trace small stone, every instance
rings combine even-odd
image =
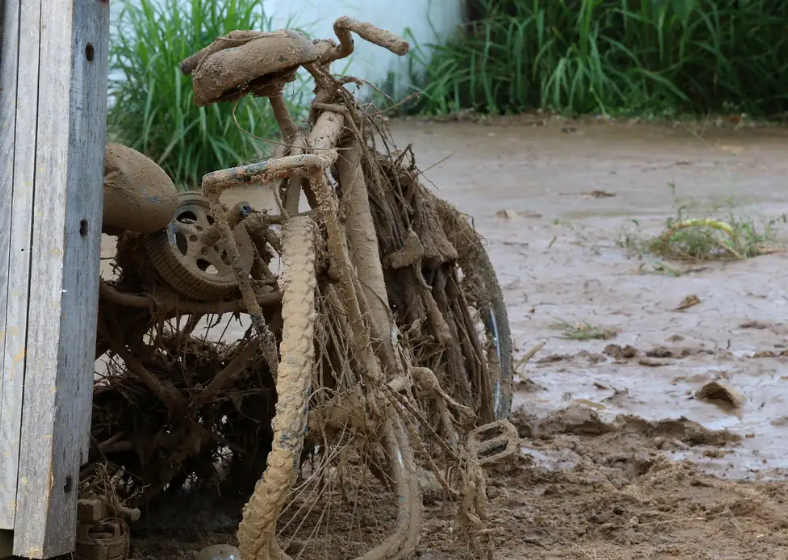
[[[519,216],[518,215],[514,210],[509,209],[505,209],[497,212],[496,215],[503,218],[508,219],[513,219]]]
[[[197,554],[195,560],[241,560],[240,551],[234,546],[223,544],[209,546]]]

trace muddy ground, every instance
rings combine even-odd
[[[514,415],[523,440],[524,459],[516,466],[493,476],[488,490],[499,559],[788,559],[788,368],[781,354],[788,346],[788,254],[777,253],[741,262],[674,265],[668,273],[659,264],[630,253],[618,243],[625,231],[630,238],[657,234],[675,211],[674,184],[677,195],[709,208],[724,205],[734,196],[736,209],[758,219],[777,219],[777,232],[784,240],[788,231],[781,218],[787,212],[788,131],[779,129],[737,130],[682,126],[563,124],[536,126],[515,122],[493,124],[407,122],[393,125],[398,144],[412,143],[421,168],[438,193],[472,216],[485,238],[505,294],[518,358],[543,341],[545,345],[520,372]],[[420,558],[446,560],[465,556],[453,530],[453,508],[444,502],[429,502]],[[135,556],[145,558],[186,557],[204,543],[232,540],[232,535],[203,535],[187,539],[155,538],[136,542]],[[742,394],[744,405],[737,412],[693,397],[698,388],[718,378]],[[621,331],[610,340],[566,340],[554,327],[557,322],[580,323]],[[270,203],[269,196],[240,192],[234,194],[259,206]],[[682,311],[675,310],[686,296],[696,295],[701,303]]]

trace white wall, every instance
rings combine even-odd
[[[346,15],[368,22],[402,36],[408,28],[413,37],[408,37],[414,49],[414,41],[422,46],[437,42],[454,32],[461,21],[465,0],[265,0],[264,7],[267,14],[272,17],[274,28],[284,27],[290,18],[306,29],[316,38],[335,38],[332,26],[336,18]],[[406,61],[381,48],[356,39],[356,49],[346,73],[382,85],[390,71],[394,73],[400,94],[408,79],[408,67]],[[336,72],[344,69],[340,61],[335,67]]]

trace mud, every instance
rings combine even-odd
[[[143,233],[153,232],[165,227],[173,217],[177,204],[177,192],[171,179],[154,161],[135,150],[119,144],[107,144],[105,154],[104,204],[103,227],[105,232],[128,230]]]
[[[515,121],[487,126],[468,123],[407,123],[393,126],[398,145],[411,144],[437,194],[473,216],[477,228],[484,235],[505,296],[516,347],[515,362],[542,341],[547,343],[521,371],[519,389],[514,396],[524,460],[492,475],[487,487],[497,558],[657,559],[788,558],[787,485],[786,355],[788,291],[784,279],[788,255],[778,253],[740,262],[683,265],[680,277],[660,274],[650,261],[631,256],[618,243],[622,230],[637,220],[644,234],[661,232],[675,202],[668,184],[674,181],[677,193],[710,207],[738,198],[738,208],[769,220],[788,212],[783,196],[788,134],[785,130],[701,130],[695,127],[584,124],[529,126]],[[465,557],[467,551],[455,537],[456,510],[449,502],[430,500],[418,557],[433,560]],[[234,541],[231,534],[199,533],[185,539],[159,536],[134,540],[132,558],[191,557],[202,545]],[[551,327],[560,320],[619,330],[613,340],[567,340]],[[715,380],[742,395],[738,412],[695,397],[702,388]],[[226,203],[247,199],[254,207],[275,207],[270,191],[242,188],[224,193]],[[696,295],[701,303],[677,311],[688,295]],[[230,327],[240,337],[247,326],[236,323]],[[778,218],[778,235],[786,240],[786,227]],[[336,532],[350,534],[337,517]],[[343,547],[350,553],[355,535]],[[595,190],[616,196],[591,196]]]

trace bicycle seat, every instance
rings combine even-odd
[[[301,66],[316,61],[319,54],[314,44],[303,34],[290,30],[281,30],[276,32],[261,33],[237,46],[232,46],[213,52],[213,46],[208,48],[209,54],[201,59],[193,74],[194,103],[198,106],[204,106],[223,101],[234,101],[249,93],[266,97],[280,93],[286,83],[294,80],[297,69]],[[215,43],[227,43],[229,38],[219,38]]]
[[[117,234],[123,231],[131,231],[139,233],[150,233],[165,228],[173,218],[177,207],[177,191],[172,181],[165,171],[152,160],[138,151],[123,145],[110,143],[105,146],[105,158],[104,196],[102,228],[104,233]]]

